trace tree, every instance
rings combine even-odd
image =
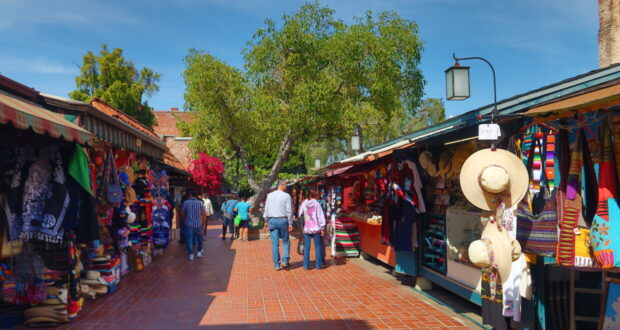
[[[162,76],[149,68],[144,67],[138,71],[132,61],[124,59],[122,49],[116,47],[110,52],[106,44],[103,44],[99,56],[89,51],[84,55],[80,75],[75,78],[77,88],[68,95],[73,99],[88,102],[95,96],[123,111],[148,127],[152,127],[156,120],[147,101],[142,102],[143,96],[151,96],[160,89],[157,83]]]
[[[263,28],[258,29],[244,51],[245,67],[241,69],[230,66],[203,51],[191,49],[185,59],[186,108],[197,113],[196,120],[188,125],[194,138],[192,148],[219,153],[229,160],[238,155],[247,180],[255,194],[254,199],[261,200],[278,176],[293,146],[314,141],[351,136],[354,125],[363,125],[371,119],[373,125],[389,129],[392,119],[405,114],[414,115],[423,94],[424,81],[419,67],[422,47],[416,23],[400,18],[395,12],[384,12],[376,16],[369,12],[350,26],[335,18],[333,10],[315,3],[303,5],[295,14],[283,16],[281,27],[268,18]],[[261,176],[250,168],[250,160],[257,155],[274,155],[269,172]]]
[[[421,107],[416,112],[416,116],[407,118],[403,122],[402,133],[405,134],[411,133],[436,124],[445,120],[445,107],[442,99],[438,98],[427,98],[422,103]]]

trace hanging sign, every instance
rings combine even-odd
[[[500,128],[498,124],[480,124],[479,127],[479,134],[478,139],[481,140],[497,140],[501,136],[501,132]]]

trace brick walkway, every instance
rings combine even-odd
[[[361,328],[468,328],[458,317],[441,312],[431,304],[418,298],[411,289],[380,277],[357,265],[362,260],[334,260],[329,257],[327,269],[306,271],[301,266],[301,258],[295,251],[297,241],[292,240],[292,270],[275,272],[272,266],[269,241],[220,241],[220,226],[216,223],[209,227],[205,257],[190,262],[181,246],[173,241],[164,256],[155,258],[154,263],[143,272],[130,274],[123,279],[117,292],[89,303],[74,323],[63,327],[69,329],[119,329],[123,328],[164,329],[198,328],[204,326],[219,328],[303,329],[312,328],[354,329]]]

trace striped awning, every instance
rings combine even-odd
[[[5,124],[11,123],[17,128],[25,130],[31,128],[38,134],[48,134],[55,138],[61,138],[67,141],[74,142],[81,144],[86,144],[92,136],[89,132],[74,124],[65,119],[60,115],[45,109],[33,103],[18,98],[10,94],[0,90],[0,123]]]

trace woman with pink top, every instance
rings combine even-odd
[[[311,241],[314,240],[315,249],[316,269],[323,269],[323,258],[324,250],[322,238],[326,223],[324,213],[320,204],[317,200],[319,197],[319,193],[314,190],[310,192],[310,198],[303,201],[299,209],[299,217],[304,216],[304,225],[303,229],[304,239],[304,252],[303,265],[304,269],[309,270],[310,268],[310,249]]]

